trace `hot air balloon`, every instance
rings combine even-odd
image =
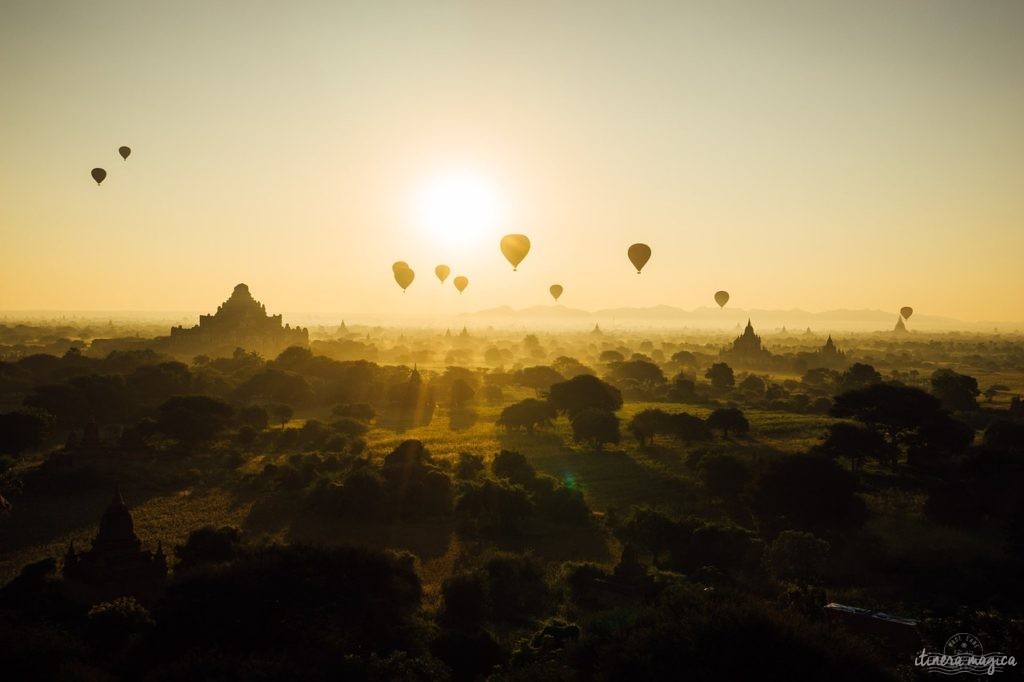
[[[913,313],[913,307],[905,306],[900,309],[900,315],[905,319],[909,320]]]
[[[558,284],[553,284],[549,289],[550,293],[556,302],[560,296],[563,292],[563,287]]]
[[[404,294],[406,289],[410,286],[414,279],[415,275],[412,269],[407,267],[395,270],[394,275],[395,280],[402,289]]]
[[[726,305],[729,300],[730,296],[728,292],[724,291],[719,291],[714,294],[714,299],[718,305],[722,308]]]
[[[393,263],[392,268],[393,272],[396,273],[400,270],[407,269],[410,267],[406,262],[402,261],[397,261]]]
[[[456,276],[453,281],[455,287],[461,294],[465,289],[468,285],[469,281],[467,277],[463,276]]]
[[[130,147],[126,146],[122,146],[117,149],[123,160],[126,160],[131,153]]]
[[[94,168],[91,172],[91,176],[96,182],[98,186],[101,184],[106,177],[107,173],[103,168]]]
[[[438,265],[435,269],[435,273],[439,280],[443,283],[450,274],[450,269],[447,265]]]
[[[530,241],[525,235],[517,234],[510,234],[503,237],[500,243],[500,247],[503,254],[506,258],[513,266],[514,272],[530,250]]]
[[[637,274],[640,274],[641,270],[649,260],[651,256],[651,250],[648,245],[641,243],[637,243],[630,246],[627,253],[630,261],[637,270]]]

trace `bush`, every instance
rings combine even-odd
[[[371,405],[364,403],[344,403],[335,406],[332,410],[332,416],[354,419],[366,423],[370,422],[376,417],[376,413],[374,409]]]
[[[527,487],[534,481],[536,474],[535,470],[521,453],[503,450],[495,456],[491,464],[491,470],[495,476],[507,479],[513,483]]]
[[[351,417],[341,417],[331,423],[331,428],[340,434],[351,437],[359,437],[365,434],[369,428],[366,423]]]
[[[484,458],[480,455],[464,452],[459,452],[455,472],[456,478],[464,480],[477,478],[485,469]]]
[[[462,487],[462,491],[455,504],[455,514],[463,531],[471,534],[504,536],[509,535],[515,536],[522,533],[528,520],[532,515],[533,507],[526,491],[520,486],[503,481],[494,481],[486,478],[482,483],[471,483]]]

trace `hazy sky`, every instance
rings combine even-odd
[[[550,303],[549,284],[564,284],[563,305],[590,309],[624,305],[710,306],[715,289],[729,289],[736,307],[914,309],[969,320],[1024,320],[1024,3],[1017,0],[794,2],[335,2],[62,2],[1,0],[0,13],[0,309],[212,310],[242,280],[271,311],[445,312]],[[445,234],[421,213],[424,188],[451,174],[471,176],[500,199],[499,221],[470,236]],[[497,249],[504,232],[529,234],[534,249],[514,274]],[[633,241],[649,242],[655,255],[639,278],[625,258]],[[431,274],[440,261],[471,280],[462,297]],[[407,260],[418,277],[405,295],[392,280],[391,262]],[[99,189],[88,175],[94,165],[110,172]],[[124,143],[135,151],[126,163],[115,152]]]

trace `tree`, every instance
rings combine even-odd
[[[533,467],[521,453],[507,450],[503,450],[495,456],[491,464],[491,471],[496,477],[505,478],[513,483],[529,487],[536,477],[536,473]]]
[[[654,363],[643,360],[632,360],[628,361],[610,363],[608,372],[606,376],[609,380],[619,382],[630,380],[646,385],[657,385],[664,384],[666,380],[662,370]]]
[[[674,402],[689,403],[694,403],[700,401],[700,396],[697,394],[695,381],[687,375],[681,373],[674,377],[672,385],[669,389],[667,399]]]
[[[671,415],[659,409],[646,409],[635,414],[628,424],[628,428],[642,446],[654,444],[655,435],[672,433],[674,422]]]
[[[508,430],[522,429],[531,435],[537,427],[550,427],[552,421],[556,416],[556,410],[549,402],[532,398],[528,398],[510,405],[503,409],[496,423]]]
[[[335,406],[332,410],[332,415],[339,417],[348,417],[366,423],[370,422],[375,418],[376,413],[373,407],[366,403],[344,403]]]
[[[619,418],[612,412],[594,408],[588,408],[571,415],[571,422],[573,437],[576,442],[590,443],[595,449],[600,450],[605,443],[615,444],[620,443]]]
[[[734,407],[715,409],[707,418],[707,425],[709,429],[721,430],[724,438],[728,438],[730,432],[745,434],[749,432],[749,423],[742,411]]]
[[[763,395],[766,390],[766,383],[762,377],[752,374],[750,374],[743,379],[739,385],[740,390],[759,395]]]
[[[262,400],[299,405],[303,404],[311,398],[312,392],[305,378],[299,374],[273,369],[269,369],[252,376],[237,387],[235,394],[242,400]]]
[[[550,367],[541,365],[525,368],[516,373],[516,379],[518,384],[534,389],[539,393],[542,391],[547,391],[554,384],[558,382],[564,381],[564,377],[556,371]]]
[[[422,604],[423,589],[412,555],[359,547],[270,546],[250,549],[214,570],[196,570],[177,577],[161,602],[155,618],[169,635],[161,640],[164,653],[172,658],[216,644],[216,651],[232,652],[252,661],[262,657],[288,659],[289,673],[284,676],[304,679],[317,676],[314,670],[325,661],[316,655],[312,663],[294,655],[297,644],[310,653],[329,646],[328,641],[348,643],[355,650],[405,648],[413,644],[410,629]],[[248,672],[229,675],[233,679],[250,677],[256,668],[248,667]],[[206,676],[200,673],[185,676],[199,678]]]
[[[603,363],[608,363],[621,362],[625,360],[624,356],[620,351],[610,349],[601,352],[599,356],[599,361]]]
[[[707,440],[711,438],[711,433],[708,426],[704,421],[697,417],[688,413],[681,412],[676,414],[672,415],[672,433],[675,438],[682,442],[686,443]]]
[[[282,430],[289,420],[290,421],[294,414],[294,409],[289,405],[282,403],[271,406],[271,411],[281,424]]]
[[[972,442],[974,435],[973,428],[952,418],[942,409],[938,398],[919,389],[895,384],[874,384],[864,388],[838,395],[831,411],[832,416],[852,418],[883,434],[894,448],[891,453],[890,467],[896,466],[901,448],[907,450],[909,462],[915,466],[925,465],[961,452]]]
[[[560,356],[552,362],[551,367],[566,379],[570,379],[581,374],[594,374],[593,370],[583,364],[575,358],[564,356]]]
[[[452,407],[457,409],[462,407],[467,403],[472,400],[475,395],[475,391],[467,382],[460,378],[455,380],[451,386],[450,402]]]
[[[952,412],[963,411],[972,411],[978,409],[977,398],[980,394],[978,387],[977,380],[973,377],[961,374],[947,368],[935,370],[930,379],[932,392],[941,402],[944,408]]]
[[[940,411],[928,417],[908,439],[907,460],[910,465],[919,468],[932,466],[946,462],[953,456],[963,453],[973,442],[975,435],[973,427],[953,418],[947,413]]]
[[[497,404],[502,402],[505,397],[501,387],[495,384],[488,383],[483,388],[483,398],[490,404]]]
[[[693,529],[690,525],[676,521],[660,511],[642,507],[632,509],[632,513],[623,521],[615,526],[613,530],[617,539],[624,544],[631,544],[650,553],[655,564],[659,564],[659,558],[674,545],[685,543]]]
[[[207,564],[222,563],[232,560],[236,556],[241,540],[241,531],[237,528],[229,526],[224,526],[218,529],[211,526],[205,526],[190,532],[185,543],[175,547],[174,552],[179,561],[176,570],[181,570]]]
[[[839,376],[839,390],[842,392],[850,391],[866,387],[871,385],[880,383],[882,379],[880,373],[876,371],[874,367],[868,364],[862,363],[855,363]]]
[[[849,459],[852,471],[856,471],[866,458],[872,458],[884,463],[890,463],[894,455],[898,454],[898,450],[883,437],[879,432],[861,425],[845,422],[840,422],[830,426],[829,431],[823,443],[817,448],[821,453],[831,457],[845,457]]]
[[[198,396],[178,396],[170,398],[160,406],[157,427],[159,431],[168,435],[184,444],[194,444],[210,440],[227,428],[234,411],[230,405],[218,399],[202,395]]]
[[[891,443],[901,443],[910,432],[916,429],[926,420],[940,410],[940,404],[937,398],[919,389],[895,384],[876,383],[865,387],[836,395],[831,412],[832,416],[844,418],[852,418],[884,433]]]
[[[592,375],[579,375],[567,381],[551,385],[549,396],[549,402],[557,410],[568,413],[570,417],[574,414],[590,408],[613,412],[621,408],[623,403],[621,393],[618,389]]]
[[[153,365],[144,365],[136,368],[126,379],[127,385],[141,401],[150,404],[156,403],[174,395],[189,394],[192,390],[192,377],[187,365],[179,362],[166,362]]]
[[[770,461],[756,476],[751,488],[751,508],[767,531],[789,529],[810,530],[820,536],[860,527],[868,517],[865,503],[856,495],[857,485],[854,476],[830,460],[805,454],[784,456]]]
[[[834,384],[839,379],[839,374],[833,370],[826,368],[813,368],[806,371],[801,380],[802,383],[812,387],[824,389]]]
[[[468,483],[460,487],[461,493],[455,504],[455,515],[460,524],[462,531],[483,535],[499,536],[520,535],[534,510],[529,495],[523,487],[504,480],[495,480],[488,478],[479,483]]]
[[[983,393],[988,403],[991,403],[996,396],[1001,392],[1008,391],[1010,390],[1009,386],[1002,384],[992,384]]]
[[[697,362],[696,356],[691,352],[683,350],[674,353],[671,357],[671,361],[680,365],[694,367]]]
[[[93,420],[99,423],[125,423],[136,413],[137,404],[129,392],[123,377],[119,374],[106,375],[87,374],[73,377],[63,384],[36,387],[24,400],[24,404],[52,414],[60,425],[75,427]]]
[[[369,427],[366,423],[350,417],[342,417],[331,422],[331,428],[336,432],[352,438],[357,438],[363,435],[368,431]],[[308,424],[313,422],[306,422]]]
[[[262,406],[258,405],[249,405],[238,410],[237,417],[238,421],[242,424],[251,427],[257,431],[261,431],[267,428],[269,421],[269,416],[266,409]]]
[[[29,450],[37,449],[42,445],[43,439],[49,427],[49,421],[42,415],[30,412],[9,412],[0,415],[0,454],[10,454],[17,455]]]
[[[806,583],[817,581],[821,577],[830,548],[830,544],[811,533],[791,530],[787,530],[780,533],[772,543],[767,555],[767,563],[770,570],[777,578],[784,580],[794,580]]]
[[[988,449],[1010,453],[1017,455],[1024,455],[1024,424],[1003,419],[992,422],[985,430],[983,436],[983,445]]]
[[[705,377],[710,381],[712,386],[717,389],[725,389],[735,386],[735,379],[733,370],[728,364],[721,362],[712,364],[705,373]]]
[[[477,573],[451,575],[442,584],[442,603],[438,615],[438,621],[443,625],[450,628],[465,629],[475,628],[483,623],[489,611],[487,586],[482,575]]]
[[[699,464],[700,479],[710,496],[734,502],[740,495],[750,479],[750,471],[744,463],[735,457],[721,454],[712,454],[702,458]]]
[[[150,614],[133,596],[117,598],[109,602],[103,602],[93,605],[87,613],[87,636],[100,650],[108,650],[121,646],[128,637],[151,628],[155,624]]]

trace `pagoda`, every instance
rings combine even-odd
[[[771,353],[762,346],[762,339],[755,331],[749,318],[748,322],[741,335],[734,340],[732,347],[721,351],[722,356],[731,360],[743,363],[756,363],[770,358]]]
[[[154,602],[160,594],[167,576],[167,561],[159,542],[155,552],[145,550],[134,530],[133,518],[119,491],[116,487],[113,497],[101,518],[98,531],[89,550],[78,552],[71,541],[65,555],[62,572],[64,593],[71,599],[85,606],[130,596],[145,604]]]

